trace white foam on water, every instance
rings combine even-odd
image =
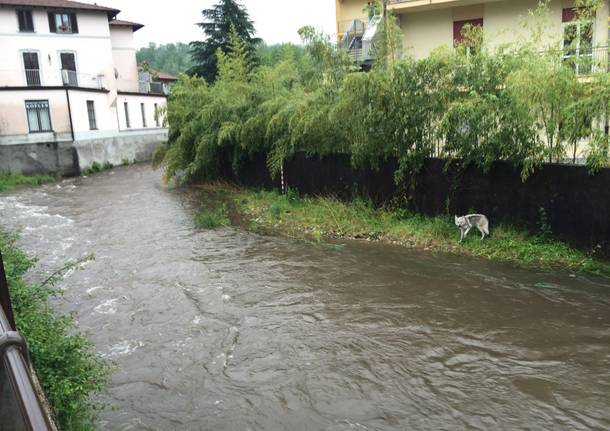
[[[86,290],[86,293],[89,295],[91,295],[98,290],[104,289],[107,287],[103,286],[95,286],[91,288]]]
[[[105,358],[109,358],[128,355],[134,352],[139,348],[144,346],[144,343],[137,341],[133,341],[125,340],[120,342],[109,347],[107,352],[102,352],[100,355]]]
[[[106,301],[105,301],[94,308],[94,311],[100,314],[116,314],[117,310],[116,303],[119,300],[115,299],[110,299]]]

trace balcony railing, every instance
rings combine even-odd
[[[72,70],[62,69],[61,72],[62,82],[64,86],[97,89],[104,89],[104,81],[102,76],[98,75],[94,75],[81,73]]]
[[[148,94],[165,95],[164,88],[162,83],[156,82],[139,81],[139,86],[140,92],[144,94]]]
[[[23,338],[19,333],[14,331],[9,293],[1,255],[0,253],[0,367],[0,430],[23,430],[46,431],[57,430],[50,418],[50,414],[44,410],[39,394],[35,388],[36,379],[31,368],[27,347]]]
[[[567,51],[562,57],[563,62],[574,69],[578,75],[587,75],[610,72],[610,65],[609,46],[603,46],[577,52],[573,52]]]
[[[27,86],[41,86],[41,79],[40,70],[38,69],[27,69],[25,70],[26,82]]]

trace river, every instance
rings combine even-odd
[[[197,190],[164,190],[159,174],[146,165],[136,165],[0,196],[0,226],[23,230],[19,246],[41,260],[29,277],[41,278],[68,261],[94,252],[96,259],[67,274],[59,284],[66,294],[54,304],[63,312],[75,312],[79,327],[89,334],[100,354],[116,363],[105,409],[100,415],[100,430],[303,430],[610,429],[610,281],[561,272],[536,271],[475,259],[435,254],[379,244],[348,242],[332,247],[252,234],[239,229],[199,230],[193,222],[199,199]]]

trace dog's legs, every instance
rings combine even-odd
[[[468,227],[465,231],[463,235],[463,239],[465,239],[471,229],[471,227]]]
[[[484,229],[480,228],[479,229],[479,230],[481,233],[482,234],[481,239],[482,241],[485,237],[485,233]]]

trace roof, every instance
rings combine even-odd
[[[161,81],[176,81],[179,79],[178,78],[170,74],[164,72],[158,71],[157,74],[157,79]]]
[[[121,10],[102,6],[96,4],[86,3],[68,0],[0,0],[0,5],[17,6],[36,7],[51,8],[68,9],[89,10],[106,12],[109,18],[112,18],[118,14]]]
[[[116,19],[112,19],[114,20],[109,21],[109,24],[115,26],[123,26],[132,27],[132,28],[134,32],[144,27],[144,25],[142,24],[128,21]]]

